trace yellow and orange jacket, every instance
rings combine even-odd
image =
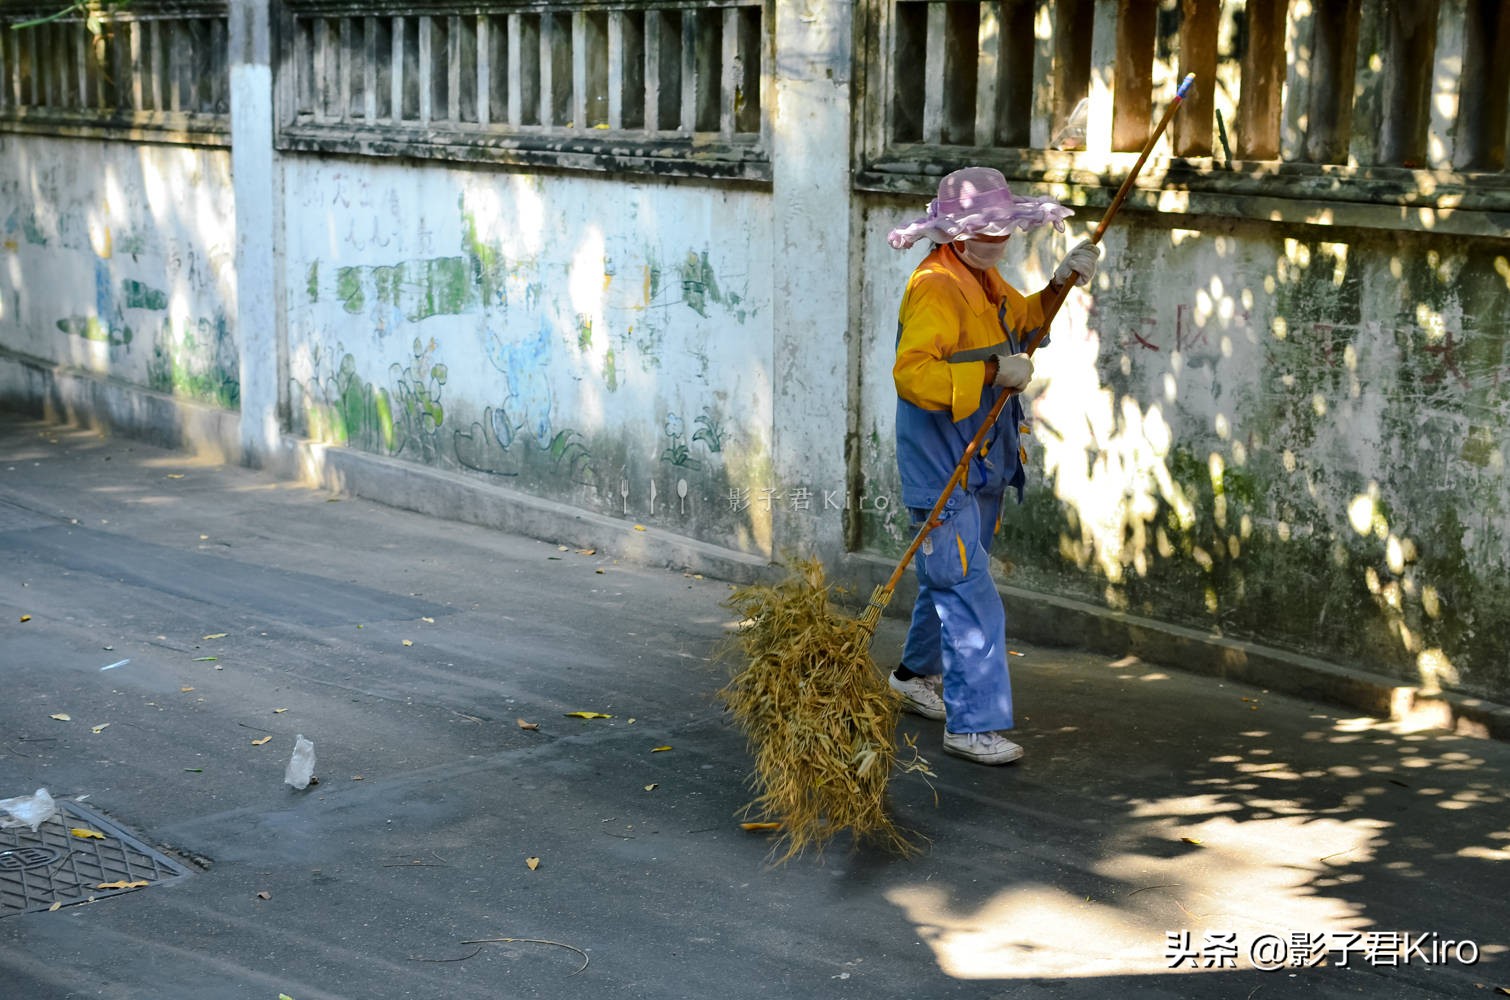
[[[917,267],[910,278],[900,306],[894,379],[898,395],[896,421],[897,455],[905,507],[930,509],[952,474],[967,445],[1004,389],[983,385],[987,357],[1020,353],[1044,321],[1039,294],[1024,295],[1006,282],[994,268],[984,271],[984,285],[949,246],[938,246]],[[999,493],[1012,486],[1021,501],[1025,477],[1019,454],[1019,432],[1027,422],[1020,397],[1006,404],[995,428],[988,432],[964,482],[965,490]]]

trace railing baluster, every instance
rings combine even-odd
[[[608,125],[611,130],[623,129],[624,75],[624,27],[626,15],[623,11],[615,10],[608,14],[608,96]]]
[[[86,30],[76,34],[74,47],[77,60],[77,89],[78,98],[75,106],[79,111],[89,107],[90,79],[89,67],[93,52],[92,35]]]
[[[140,41],[142,26],[141,21],[125,21],[122,26],[128,33],[127,43],[117,48],[118,57],[117,68],[118,91],[123,106],[129,99],[131,111],[140,111],[142,107],[142,97],[140,63]]]
[[[391,23],[391,39],[390,120],[396,124],[403,120],[404,65],[404,39],[406,22],[403,16],[394,16]]]
[[[509,14],[508,19],[509,28],[508,35],[508,122],[511,127],[518,128],[522,120],[522,99],[521,38],[522,16],[518,14]]]
[[[974,135],[975,147],[994,146],[998,132],[998,83],[1000,76],[1002,37],[998,2],[981,2],[978,38],[977,93]]]
[[[14,102],[18,108],[33,103],[30,99],[33,92],[32,75],[29,71],[23,78],[22,32],[7,31],[3,34],[8,35],[11,46],[12,62],[14,67],[13,88]],[[29,57],[34,56],[34,47],[27,52]],[[27,85],[23,89],[23,82]],[[26,63],[30,65],[29,58]]]
[[[336,61],[337,73],[337,96],[339,103],[338,120],[344,123],[350,121],[350,109],[351,105],[350,82],[351,70],[350,55],[352,43],[353,27],[352,18],[342,17],[338,23]]]
[[[184,89],[183,85],[184,65],[186,61],[183,56],[182,22],[175,20],[164,23],[165,32],[170,38],[163,48],[169,83],[168,110],[175,112],[182,112],[184,104]]]
[[[696,131],[697,89],[696,58],[696,26],[699,12],[695,9],[684,9],[682,13],[680,56],[681,72],[680,130],[690,135]]]
[[[162,22],[155,19],[148,22],[149,30],[148,60],[147,73],[150,80],[150,91],[153,111],[161,112],[164,108],[162,85],[163,76],[166,65],[162,55]]]
[[[588,47],[587,12],[583,10],[576,10],[572,16],[572,73],[573,83],[572,106],[572,124],[575,130],[581,131],[588,128],[587,113],[587,86],[588,82],[587,51]]]
[[[740,85],[739,24],[740,9],[736,7],[724,8],[721,43],[722,48],[719,113],[719,134],[725,138],[732,138],[735,131],[736,101]]]
[[[539,108],[538,124],[546,127],[555,124],[553,114],[555,98],[555,69],[553,57],[556,28],[554,18],[548,10],[541,12],[538,48],[538,60],[540,69]]]
[[[328,58],[326,39],[328,24],[324,18],[317,17],[313,20],[311,37],[312,43],[312,69],[311,110],[316,121],[321,121],[326,118],[327,92],[327,79],[326,62]]]
[[[6,30],[0,33],[0,49],[5,51],[7,72],[0,79],[0,88],[15,109],[20,110],[24,107],[22,95],[22,79],[21,32]]]
[[[644,81],[645,127],[648,132],[654,133],[662,128],[660,120],[660,85],[661,81],[660,62],[662,58],[661,44],[663,13],[658,10],[647,10],[645,14],[644,39]]]
[[[462,36],[460,16],[450,16],[448,20],[447,58],[448,64],[447,89],[447,120],[453,123],[458,123],[462,120],[461,101]]]
[[[947,25],[945,3],[930,3],[927,14],[925,51],[926,55],[923,133],[923,142],[938,145],[942,139],[944,122]]]
[[[478,14],[476,20],[476,76],[475,80],[477,117],[479,127],[486,128],[490,125],[492,84],[490,21],[486,14]]]
[[[39,38],[41,42],[38,62],[42,68],[39,75],[43,76],[43,103],[45,107],[53,107],[56,101],[56,73],[50,70],[62,62],[54,56],[55,35],[50,24],[39,29]],[[34,65],[34,74],[39,73]]]
[[[379,56],[377,49],[377,39],[378,23],[376,17],[370,15],[363,17],[364,87],[364,118],[366,124],[370,125],[377,119],[377,72]]]
[[[419,121],[422,126],[430,126],[432,113],[433,78],[432,61],[432,24],[430,15],[420,15],[418,21],[418,59],[417,74],[419,98]]]

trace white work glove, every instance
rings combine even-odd
[[[1033,377],[1034,367],[1030,356],[1026,354],[1008,355],[992,355],[997,364],[997,372],[993,385],[1019,392],[1025,390]]]
[[[1054,285],[1062,288],[1073,274],[1077,285],[1083,286],[1088,284],[1096,272],[1101,251],[1099,246],[1087,239],[1082,241],[1069,251],[1055,270],[1052,280]]]

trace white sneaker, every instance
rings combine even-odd
[[[893,672],[889,677],[889,687],[901,696],[903,709],[913,714],[936,720],[943,720],[946,716],[945,706],[937,687],[938,678],[919,676],[905,681],[899,680]]]
[[[995,732],[973,733],[956,733],[945,731],[943,748],[946,753],[979,763],[989,765],[1006,764],[1020,759],[1024,752],[1022,747]]]

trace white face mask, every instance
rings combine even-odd
[[[1004,257],[1006,242],[988,243],[975,240],[966,240],[955,244],[961,257],[970,267],[982,270],[994,268]]]

